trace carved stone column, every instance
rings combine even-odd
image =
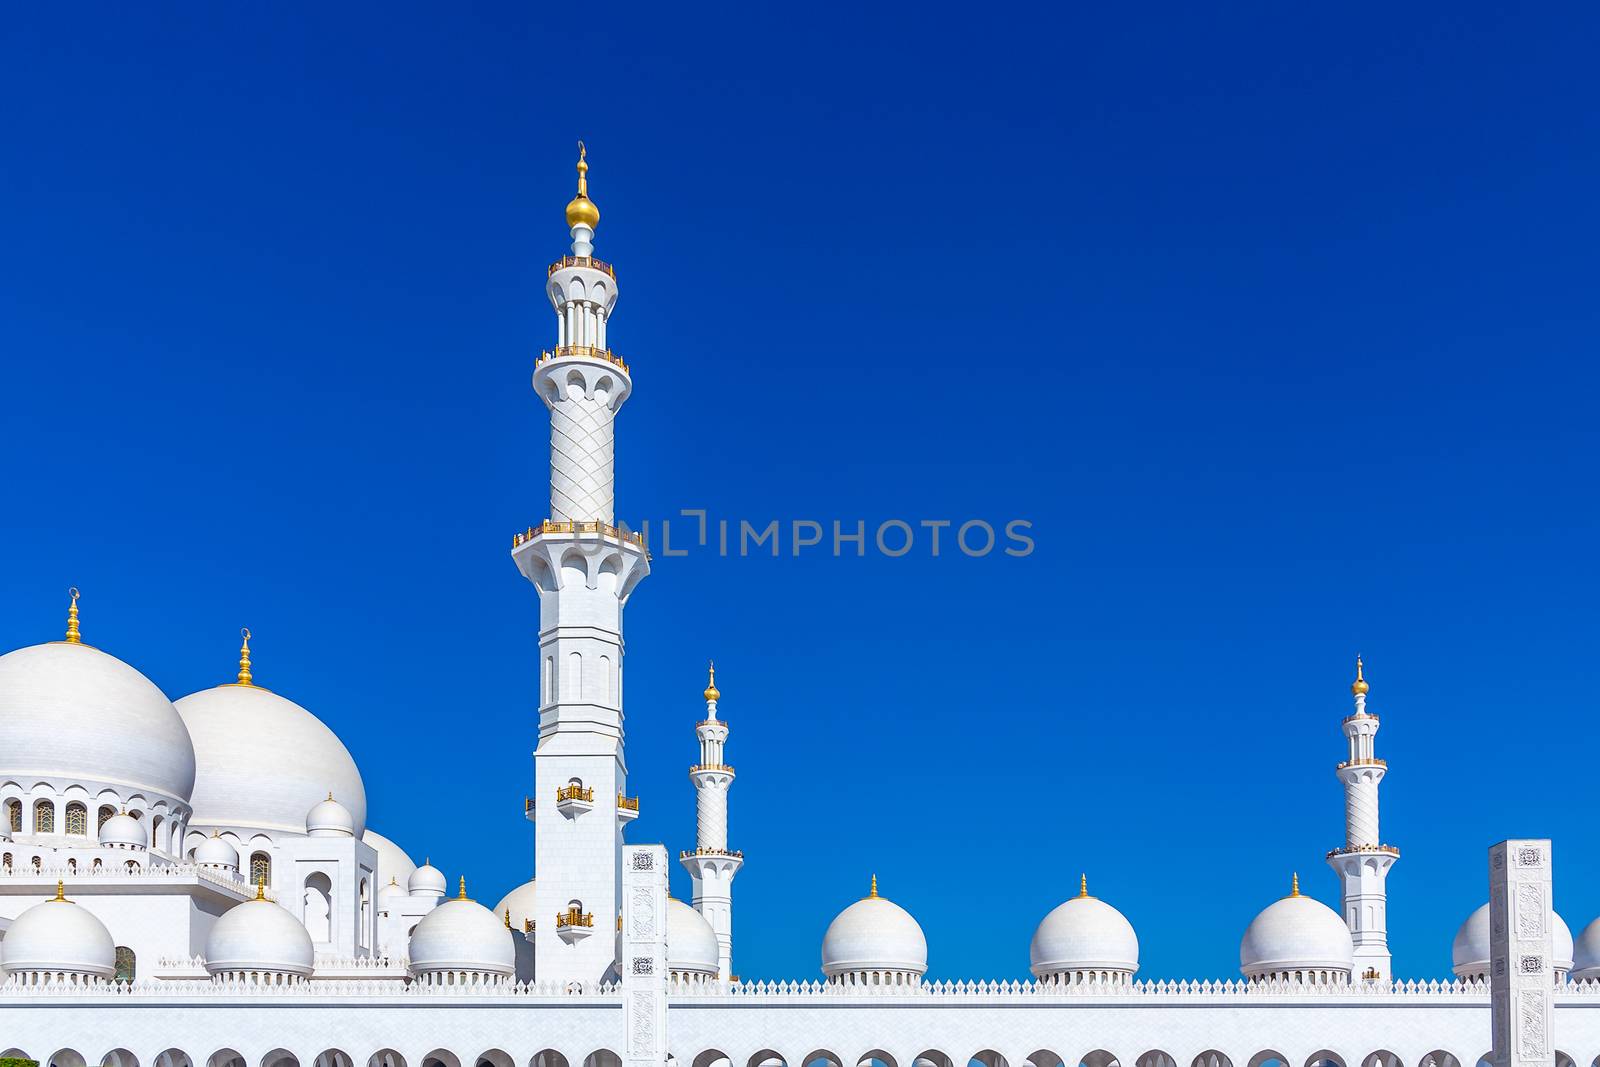
[[[1489,849],[1490,899],[1490,982],[1492,1013],[1492,1061],[1499,1067],[1554,1067],[1553,1006],[1554,980],[1552,944],[1552,870],[1551,841],[1541,840],[1507,840]]]

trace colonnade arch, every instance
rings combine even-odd
[[[455,1054],[446,1049],[438,1048],[426,1054],[421,1061],[422,1067],[462,1067],[460,1060]]]
[[[317,1055],[314,1061],[313,1067],[354,1067],[352,1059],[347,1053],[338,1049],[328,1049]]]
[[[407,1067],[405,1058],[395,1050],[387,1048],[376,1051],[368,1058],[367,1067]]]
[[[207,1067],[246,1067],[246,1063],[242,1055],[237,1051],[231,1048],[226,1048],[215,1051],[207,1060]]]
[[[509,1054],[499,1049],[491,1049],[479,1054],[475,1061],[476,1067],[516,1067],[515,1062]]]
[[[529,1067],[569,1067],[566,1057],[560,1052],[547,1048],[531,1056]]]
[[[86,1067],[86,1061],[80,1053],[72,1049],[62,1049],[50,1056],[47,1062],[47,1067]],[[6,1057],[12,1054],[6,1052]]]
[[[1404,1067],[1402,1061],[1393,1053],[1387,1050],[1378,1050],[1369,1054],[1362,1062],[1362,1067]]]
[[[1165,1051],[1157,1049],[1147,1051],[1138,1057],[1135,1062],[1137,1067],[1177,1067],[1174,1057]]]
[[[101,1067],[139,1067],[139,1060],[130,1051],[124,1048],[116,1048],[106,1053],[101,1062]]]
[[[1255,1053],[1248,1062],[1248,1067],[1290,1067],[1287,1059],[1282,1053],[1275,1050],[1267,1049]]]
[[[1080,1061],[1080,1067],[1121,1067],[1119,1060],[1115,1055],[1103,1049],[1095,1049],[1083,1055]]]
[[[158,1054],[153,1063],[153,1067],[194,1067],[193,1061],[187,1053],[175,1048],[169,1048]]]
[[[294,1054],[283,1048],[276,1048],[263,1055],[259,1067],[300,1067],[299,1059]]]

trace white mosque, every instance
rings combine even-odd
[[[60,1067],[630,1067],[1198,1067],[1475,1067],[1490,1049],[1488,905],[1466,918],[1451,948],[1454,982],[1403,981],[1391,973],[1386,927],[1386,878],[1401,854],[1380,836],[1378,726],[1359,659],[1338,776],[1346,788],[1346,842],[1326,855],[1342,889],[1339,913],[1300,893],[1297,879],[1242,932],[1238,981],[1140,981],[1138,939],[1129,920],[1082,882],[1040,921],[1029,947],[1032,982],[928,981],[929,949],[916,918],[871,888],[828,924],[820,948],[821,973],[779,983],[741,983],[733,974],[732,886],[745,858],[727,840],[728,795],[735,777],[713,672],[698,727],[697,841],[676,858],[693,880],[689,903],[667,897],[665,848],[623,841],[639,805],[627,792],[622,694],[622,609],[651,567],[645,544],[614,521],[613,421],[632,389],[629,367],[607,345],[618,288],[614,268],[592,255],[598,218],[580,152],[577,195],[566,207],[572,252],[549,266],[547,293],[557,318],[556,347],[538,356],[531,377],[552,422],[550,517],[513,537],[511,560],[539,595],[540,707],[532,801],[536,875],[489,908],[370,828],[362,775],[343,743],[311,712],[254,680],[246,630],[235,681],[172,701],[136,669],[95,646],[73,590],[64,637],[0,655],[0,1056]],[[1553,916],[1554,1062],[1558,1067],[1600,1067],[1600,919],[1577,938]]]

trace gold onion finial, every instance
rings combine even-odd
[[[57,891],[56,895],[54,899],[57,902],[67,902],[64,893],[64,880],[58,880]]]
[[[1358,653],[1357,662],[1357,678],[1351,685],[1352,694],[1356,696],[1365,696],[1369,691],[1369,684],[1364,680],[1363,673],[1363,661]]]
[[[714,660],[709,663],[709,679],[708,686],[704,691],[704,697],[707,702],[717,702],[720,698],[720,692],[717,687],[715,681],[715,673]]]
[[[66,634],[64,639],[66,643],[81,643],[78,602],[81,593],[75,586],[69,589],[70,601]]]
[[[1298,897],[1302,894],[1300,894],[1297,871],[1292,876],[1291,897]]]
[[[264,876],[257,879],[256,888],[257,890],[255,900],[260,901],[265,900],[264,885]]]
[[[464,876],[462,876],[459,881],[459,891],[457,900],[468,900]]]
[[[1086,873],[1080,874],[1080,889],[1079,898],[1087,898],[1089,895],[1087,885]]]
[[[578,178],[577,185],[577,196],[566,206],[566,218],[569,228],[585,225],[592,230],[597,226],[600,216],[599,208],[588,197],[586,173],[589,167],[586,161],[586,149],[581,139],[578,143],[580,156],[577,165]]]
[[[875,872],[871,877],[869,895],[869,899],[878,899],[879,897]]]
[[[511,929],[511,920],[509,911],[509,907],[504,910],[504,924],[507,930]]]
[[[242,640],[242,645],[240,650],[239,669],[237,677],[237,684],[244,686],[253,686],[249,641],[252,635],[248,627],[243,627],[240,632]]]

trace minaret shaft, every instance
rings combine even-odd
[[[1351,929],[1357,977],[1370,976],[1385,980],[1392,978],[1392,961],[1387,939],[1387,874],[1400,855],[1397,849],[1382,842],[1379,820],[1379,786],[1387,771],[1386,763],[1375,756],[1375,737],[1380,725],[1378,717],[1367,712],[1365,704],[1369,687],[1363,676],[1363,666],[1358,657],[1357,681],[1351,686],[1356,711],[1343,722],[1349,758],[1337,766],[1338,777],[1345,787],[1346,845],[1329,853],[1328,862],[1341,879],[1342,914]]]
[[[701,762],[690,768],[689,776],[696,789],[697,823],[697,847],[680,858],[692,881],[691,903],[711,925],[719,944],[719,977],[726,980],[732,977],[731,885],[743,863],[742,853],[730,850],[727,841],[728,792],[736,775],[733,767],[725,763],[725,747],[729,729],[727,724],[717,719],[717,703],[721,695],[715,686],[714,666],[706,692],[707,716],[696,727]]]

